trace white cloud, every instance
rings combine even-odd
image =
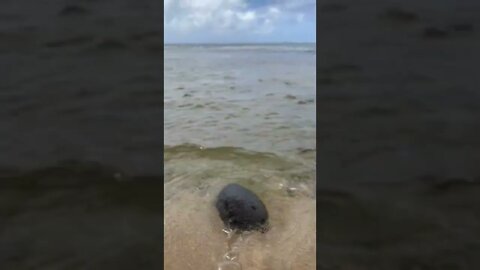
[[[296,19],[298,23],[301,23],[304,19],[305,15],[303,13],[299,13],[296,15]]]
[[[316,4],[311,0],[304,0],[290,1],[282,0],[278,1],[274,0],[267,5],[255,8],[248,5],[247,0],[164,0],[164,23],[165,31],[173,33],[186,34],[193,32],[204,31],[217,34],[221,33],[244,32],[260,34],[267,34],[273,32],[280,22],[290,21],[292,23],[298,23],[304,20],[304,14],[299,11],[301,7],[311,3]]]

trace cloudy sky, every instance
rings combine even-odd
[[[165,43],[238,43],[261,42],[315,42],[316,0],[164,0],[164,29]]]

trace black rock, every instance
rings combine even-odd
[[[251,191],[237,184],[230,184],[222,189],[217,198],[216,207],[222,220],[227,227],[231,229],[242,231],[259,230],[263,232],[267,230],[268,213],[266,208],[262,201]]]

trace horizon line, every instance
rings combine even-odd
[[[281,44],[316,44],[316,41],[310,42],[305,41],[305,42],[301,41],[301,42],[290,41],[288,42],[164,42],[164,45],[243,45],[262,44],[266,44],[271,45],[276,44],[274,45]]]

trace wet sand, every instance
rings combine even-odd
[[[241,265],[241,269],[293,269],[315,269],[316,236],[315,197],[313,191],[314,172],[312,167],[271,154],[249,151],[239,148],[201,148],[192,145],[170,147],[166,148],[165,209],[165,269],[217,269],[220,263],[231,262],[225,255],[236,253],[232,261]],[[227,234],[223,232],[224,226],[215,206],[216,197],[224,186],[230,183],[238,183],[256,193],[265,204],[269,214],[269,224],[270,230],[263,234],[258,232],[244,234],[239,238],[227,240]],[[225,267],[219,269],[238,269]]]
[[[264,201],[269,212],[271,223],[275,225],[266,233],[254,232],[242,236],[235,243],[238,247],[235,251],[239,257],[233,261],[240,263],[243,269],[316,269],[315,224],[315,201],[310,198],[292,198],[277,196],[273,196]],[[215,269],[221,262],[230,262],[223,257],[229,251],[227,236],[222,230],[224,226],[213,206],[214,200],[209,196],[201,196],[189,193],[183,193],[170,203],[165,204],[165,269]]]

